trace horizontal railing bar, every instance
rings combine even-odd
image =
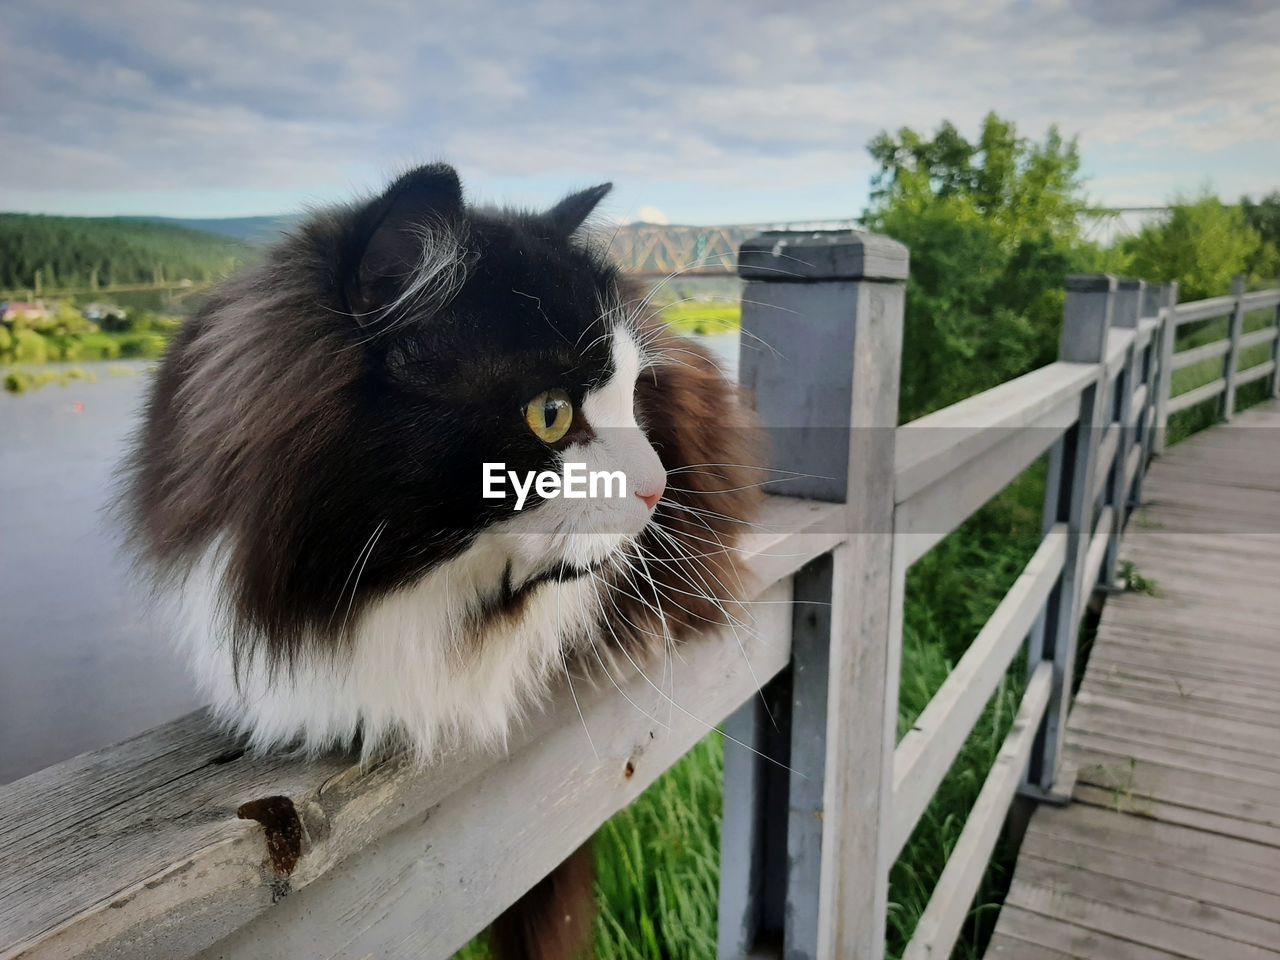
[[[988,865],[1029,758],[1037,732],[1046,711],[1050,695],[1053,666],[1046,660],[1037,666],[1030,679],[1010,731],[1002,745],[965,824],[903,955],[904,960],[936,960],[950,955]]]
[[[1006,431],[1033,424],[1067,398],[1078,395],[1097,378],[1097,367],[1091,364],[1056,362],[904,425],[897,430],[895,464],[895,501],[901,503],[963,464],[981,455],[1004,439]]]
[[[1280,329],[1274,326],[1270,326],[1241,336],[1238,347],[1242,350],[1263,345],[1275,340],[1280,333]]]
[[[1242,305],[1246,312],[1265,308],[1273,306],[1280,305],[1280,287],[1266,290],[1258,291],[1247,294],[1242,298]]]
[[[1123,366],[1126,361],[1128,349],[1132,346],[1136,338],[1136,333],[1134,329],[1111,328],[1108,332],[1106,348],[1106,364],[1108,379],[1113,378]]]
[[[1101,491],[1105,480],[1114,462],[1120,436],[1120,425],[1113,421],[1106,429],[1099,443],[1094,471],[1092,490]]]
[[[1136,339],[1133,342],[1135,348],[1142,351],[1151,341],[1151,339],[1160,325],[1160,317],[1148,317],[1147,319],[1138,321],[1138,331]]]
[[[447,956],[546,873],[602,822],[757,690],[789,658],[789,575],[843,541],[844,505],[768,496],[754,531],[741,539],[748,574],[774,601],[754,606],[752,631],[715,631],[682,648],[682,703],[700,718],[696,722],[676,708],[669,712],[652,686],[640,675],[614,677],[635,705],[651,704],[657,725],[606,681],[578,691],[582,720],[566,690],[514,732],[504,756],[466,751],[419,769],[402,756],[364,765],[348,755],[328,755],[314,760],[238,753],[239,741],[221,734],[203,710],[110,748],[67,761],[0,788],[0,850],[0,955],[25,948],[34,957],[81,952],[153,960],[188,957],[261,917],[241,955],[270,957],[269,939],[286,935],[285,910],[307,912],[290,934],[316,938],[299,955],[321,958],[352,944],[356,955],[383,954],[370,938],[402,936],[407,928],[391,921],[368,928],[352,925],[348,910],[355,889],[385,897],[370,908],[417,911],[412,929],[430,931],[431,943],[413,945],[416,956]],[[274,874],[262,824],[236,816],[240,803],[269,797],[303,838],[302,854],[289,872]],[[537,821],[540,829],[513,859],[511,837],[491,824]],[[477,803],[493,806],[492,817],[475,817]],[[473,884],[485,885],[485,897],[475,897]]]
[[[1276,369],[1276,361],[1269,360],[1237,372],[1235,383],[1237,387],[1250,383],[1268,376]]]
[[[1086,553],[1082,589],[1077,599],[1078,605],[1076,612],[1077,623],[1082,616],[1089,598],[1098,585],[1098,581],[1105,556],[1114,521],[1114,512],[1112,506],[1106,506],[1101,511]]]
[[[1126,426],[1133,427],[1141,417],[1144,411],[1146,406],[1149,389],[1147,385],[1144,383],[1139,385],[1133,392],[1131,401],[1129,417]]]
[[[1058,524],[1048,533],[1034,555],[897,748],[894,757],[893,817],[889,851],[890,859],[899,854],[1029,632],[1060,575],[1066,559],[1066,524]]]
[[[1167,409],[1170,414],[1186,409],[1213,398],[1224,392],[1226,388],[1226,382],[1224,378],[1219,378],[1200,387],[1172,397],[1167,404]]]
[[[1024,471],[1079,418],[1080,395],[1069,392],[1058,404],[1024,427],[1002,430],[1000,441],[978,458],[969,460],[898,505],[895,512],[894,533],[902,535],[897,543],[907,567],[912,564]]]
[[[1229,340],[1223,339],[1177,353],[1172,356],[1171,369],[1175,371],[1212,359],[1223,356],[1229,352],[1231,345]]]
[[[1235,308],[1236,298],[1230,294],[1218,297],[1178,304],[1174,307],[1175,327],[1198,321],[1229,315]]]

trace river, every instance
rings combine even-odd
[[[108,508],[115,489],[115,471],[135,424],[148,380],[145,365],[86,364],[98,381],[46,387],[23,395],[0,394],[0,784],[59,761],[118,741],[198,707],[196,694],[157,617],[150,614],[146,591],[133,575]],[[730,372],[737,367],[737,336],[708,337],[704,341]],[[117,375],[126,366],[131,375]]]

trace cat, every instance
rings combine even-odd
[[[128,463],[126,503],[132,542],[158,591],[173,607],[183,647],[216,717],[259,749],[360,748],[366,757],[402,744],[425,762],[448,748],[499,746],[522,711],[570,676],[615,674],[728,617],[745,587],[734,544],[757,508],[759,455],[748,407],[704,350],[671,332],[582,233],[610,184],[574,193],[543,213],[483,208],[468,203],[454,168],[434,163],[405,173],[377,197],[317,212],[246,269],[222,283],[179,333],[159,368]],[[579,854],[527,895],[497,931],[505,956],[571,956],[587,934],[555,929],[590,879]],[[500,463],[521,475],[560,470],[569,462],[626,477],[625,496],[573,499],[530,492],[527,504],[482,495],[484,464]]]

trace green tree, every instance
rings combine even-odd
[[[1280,190],[1274,190],[1255,203],[1248,197],[1242,197],[1240,205],[1246,222],[1259,234],[1261,241],[1261,248],[1256,256],[1250,272],[1256,277],[1270,279],[1280,267]]]
[[[1242,273],[1249,274],[1261,268],[1266,256],[1261,236],[1247,221],[1244,210],[1239,206],[1223,204],[1216,196],[1202,194],[1196,198],[1177,198],[1165,220],[1147,225],[1137,234],[1121,242],[1121,248],[1128,255],[1131,272],[1149,280],[1178,281],[1180,300],[1194,300],[1220,295],[1229,291],[1233,277]]]
[[[1083,238],[1079,217],[1087,205],[1079,177],[1078,147],[1052,127],[1040,143],[1019,136],[1014,125],[992,113],[986,117],[977,141],[969,142],[951,123],[944,123],[931,139],[905,127],[896,134],[880,133],[868,147],[879,168],[872,179],[871,205],[863,219],[869,228],[897,238],[911,249],[911,267],[907,296],[904,363],[900,417],[906,421],[1055,360],[1063,299],[1063,282],[1069,273],[1100,267],[1102,253]]]

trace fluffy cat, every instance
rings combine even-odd
[[[365,755],[404,743],[426,760],[447,746],[499,744],[522,708],[569,674],[600,673],[653,654],[724,617],[743,587],[733,547],[758,498],[750,420],[735,391],[700,347],[668,333],[607,261],[580,238],[581,227],[610,186],[576,192],[543,214],[469,206],[453,168],[431,164],[400,177],[378,198],[319,213],[217,291],[183,329],[160,367],[129,465],[129,505],[134,543],[162,594],[172,602],[199,683],[218,717],[262,749],[297,745],[310,752],[360,743]],[[483,497],[482,466],[495,461],[519,472],[561,471],[565,462],[626,474],[626,497],[575,499],[530,496],[528,504]],[[500,940],[529,945],[538,939],[538,914],[564,915],[555,875],[526,897],[526,914]]]

